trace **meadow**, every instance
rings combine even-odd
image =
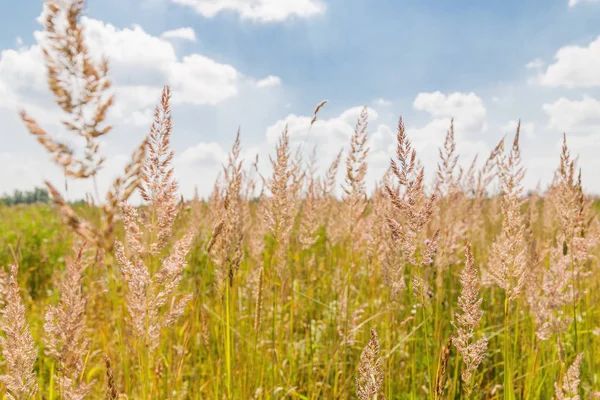
[[[467,168],[461,168],[452,124],[440,146],[438,168],[426,174],[399,118],[396,151],[374,191],[367,191],[369,119],[366,106],[348,143],[322,176],[316,174],[318,159],[293,147],[284,129],[271,156],[272,175],[261,176],[255,160],[242,160],[243,131],[231,145],[229,159],[209,198],[185,200],[179,195],[170,141],[173,134],[170,105],[173,93],[165,86],[146,139],[135,149],[125,169],[103,196],[74,204],[65,200],[57,182],[45,182],[52,203],[0,205],[0,390],[3,399],[376,399],[600,399],[600,273],[598,261],[600,238],[600,203],[582,191],[582,176],[565,138],[550,186],[527,193],[522,184],[524,174],[518,130]],[[46,0],[44,53],[49,85],[66,130],[85,145],[75,150],[45,130],[27,110],[20,112],[23,123],[69,179],[93,181],[104,163],[98,141],[112,129],[105,120],[116,99],[111,94],[109,61],[90,57],[80,20],[84,0]],[[314,123],[326,101],[314,108]]]

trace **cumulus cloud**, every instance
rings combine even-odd
[[[102,21],[84,17],[82,23],[86,30],[86,39],[92,55],[98,57],[102,54],[106,55],[111,63],[111,75],[115,81],[114,90],[118,101],[113,116],[137,124],[147,122],[147,118],[139,118],[148,114],[147,108],[152,107],[159,95],[163,84],[168,83],[176,94],[174,102],[198,105],[215,105],[237,95],[239,82],[242,76],[234,67],[216,61],[200,54],[193,54],[178,58],[172,44],[164,38],[153,36],[137,25],[121,29]],[[0,54],[0,106],[12,108],[35,105],[42,97],[47,98],[46,76],[41,49],[44,39],[42,32],[35,32],[37,43],[29,47],[3,50]]]
[[[600,85],[600,74],[597,73],[600,68],[600,36],[586,46],[571,45],[560,48],[554,56],[555,62],[548,66],[534,81],[544,86],[551,87],[582,88],[596,87]]]
[[[217,142],[201,142],[196,145],[185,150],[180,155],[179,160],[184,164],[189,166],[212,167],[218,167],[227,160],[227,154]]]
[[[239,14],[240,18],[260,22],[279,22],[284,21],[291,17],[296,17],[305,18],[324,13],[326,9],[325,4],[319,0],[214,0],[170,0],[174,3],[191,7],[199,14],[207,18],[213,18],[218,14],[224,12],[234,12]]]
[[[482,99],[474,93],[464,93],[458,92],[446,94],[437,91],[435,92],[418,94],[413,103],[413,107],[417,110],[426,112],[436,119],[447,119],[454,118],[456,127],[468,131],[484,131],[486,128],[486,111]]]
[[[583,95],[581,100],[572,100],[562,97],[552,103],[543,104],[543,109],[549,117],[549,127],[558,131],[570,133],[574,133],[589,132],[600,128],[600,101],[587,95]]]
[[[177,29],[166,31],[161,34],[161,38],[168,39],[180,39],[195,42],[197,41],[196,34],[194,29],[190,27],[183,27]]]
[[[256,82],[256,87],[261,88],[280,86],[282,82],[280,78],[276,76],[271,75],[267,77]]]

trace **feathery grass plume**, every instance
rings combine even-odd
[[[597,242],[595,235],[586,235],[583,220],[587,219],[582,205],[581,190],[581,175],[575,177],[576,163],[571,159],[566,140],[564,135],[559,167],[549,198],[554,210],[555,217],[558,221],[558,229],[554,245],[549,251],[549,267],[543,270],[541,277],[531,280],[536,289],[528,298],[533,312],[536,325],[536,333],[539,339],[548,340],[553,333],[561,334],[565,332],[573,321],[577,323],[575,319],[576,313],[575,307],[584,293],[581,283],[590,272],[586,270],[586,265],[593,257],[593,248]],[[569,305],[573,308],[571,317],[566,309]]]
[[[25,316],[25,307],[21,299],[19,286],[17,280],[18,266],[13,263],[10,267],[10,272],[6,294],[6,305],[3,318],[0,322],[5,336],[0,338],[0,345],[6,364],[6,374],[0,376],[0,381],[6,386],[8,400],[25,400],[32,399],[38,391],[38,386],[34,367],[37,357],[37,350]]]
[[[57,104],[65,114],[62,124],[66,129],[74,134],[85,143],[83,154],[77,155],[75,150],[67,144],[58,141],[46,131],[24,110],[19,111],[21,118],[29,132],[34,135],[40,144],[53,155],[53,161],[62,167],[66,177],[78,179],[95,179],[105,160],[100,154],[99,147],[101,138],[110,132],[113,127],[105,124],[108,111],[113,104],[113,97],[110,93],[111,82],[108,76],[108,63],[106,59],[98,61],[93,59],[85,43],[83,27],[80,20],[83,13],[84,0],[44,0],[44,33],[43,50],[48,78],[48,84]],[[92,241],[100,248],[111,250],[114,242],[114,233],[118,212],[118,205],[127,199],[139,184],[138,176],[145,153],[145,140],[133,154],[122,175],[116,178],[106,196],[106,200],[101,206],[103,213],[100,224],[92,224],[79,217],[50,182],[45,182],[55,202],[68,225],[86,240]]]
[[[154,121],[150,130],[148,144],[148,153],[141,172],[142,183],[139,189],[142,199],[149,204],[150,214],[148,229],[154,234],[149,247],[145,251],[154,256],[160,254],[167,244],[172,234],[172,228],[177,212],[177,194],[178,184],[173,178],[173,168],[169,167],[175,154],[170,148],[172,124],[170,105],[171,91],[167,85],[162,92],[160,108],[156,107],[154,115]],[[131,213],[126,212],[128,220],[124,221],[129,232],[134,233],[130,238],[136,241],[127,243],[136,251],[141,253],[145,250],[138,246],[139,240],[138,230],[131,226]]]
[[[555,391],[556,389],[555,398],[557,400],[579,400],[580,398],[578,393],[580,382],[580,365],[584,354],[580,353],[568,369],[566,374],[563,378],[562,385],[555,381]]]
[[[243,176],[242,175],[242,162],[240,158],[241,147],[240,142],[240,134],[239,129],[234,144],[228,159],[228,165],[223,169],[226,183],[225,195],[223,203],[223,216],[220,222],[215,227],[208,250],[216,267],[215,274],[215,282],[219,291],[222,291],[225,284],[233,285],[233,279],[239,268],[242,260],[243,252],[242,246],[243,236],[241,194]]]
[[[105,400],[117,400],[119,396],[117,388],[115,383],[113,370],[111,365],[111,361],[109,357],[105,355],[106,377],[106,383]]]
[[[84,371],[84,361],[89,349],[89,340],[86,336],[86,327],[87,321],[85,313],[86,297],[82,290],[83,273],[86,267],[83,256],[86,246],[84,242],[77,251],[74,259],[67,261],[64,276],[59,284],[60,300],[58,305],[48,307],[45,317],[44,329],[45,333],[45,353],[52,358],[59,366],[59,373],[58,377],[59,391],[64,399],[69,400],[86,399],[95,381],[88,383],[80,381]]]
[[[563,135],[563,141],[561,150],[560,163],[558,170],[556,172],[556,185],[558,190],[555,193],[554,204],[554,208],[559,221],[559,231],[563,240],[567,240],[577,236],[578,231],[582,227],[578,225],[579,207],[579,195],[578,184],[576,174],[576,163],[571,157],[567,144],[566,135]]]
[[[472,378],[473,374],[485,356],[487,348],[487,339],[485,336],[476,341],[473,340],[475,329],[480,322],[483,315],[482,306],[482,299],[479,294],[479,284],[472,251],[470,243],[466,240],[465,247],[465,254],[466,258],[465,265],[461,274],[460,280],[462,288],[458,303],[462,313],[457,315],[457,321],[453,323],[458,333],[452,342],[463,358],[464,366],[461,376],[463,383],[464,392],[467,399],[471,398],[473,387],[473,382]]]
[[[572,316],[565,312],[565,307],[573,304],[572,289],[571,272],[570,268],[571,260],[571,256],[563,253],[562,246],[554,246],[549,252],[549,268],[542,271],[541,276],[532,277],[530,281],[533,287],[532,292],[528,297],[529,302],[536,326],[536,336],[541,340],[549,340],[553,334],[561,334],[565,332],[573,321]]]
[[[491,277],[496,284],[505,291],[507,297],[512,301],[520,295],[527,280],[526,269],[526,245],[524,239],[524,222],[521,210],[522,182],[525,172],[522,166],[519,144],[520,128],[519,123],[509,154],[501,153],[498,160],[498,165],[501,184],[502,198],[502,231],[493,244],[490,269]]]
[[[460,182],[462,178],[462,170],[456,171],[459,157],[456,151],[454,124],[453,119],[447,132],[443,147],[439,149],[440,160],[438,165],[435,189],[437,206],[434,215],[435,225],[440,227],[438,250],[435,261],[436,267],[436,285],[439,289],[443,284],[446,269],[451,265],[458,263],[461,245],[468,230],[469,201],[460,188]],[[439,296],[443,291],[438,289],[435,293]],[[473,163],[470,171],[474,171]]]
[[[366,195],[366,184],[365,179],[368,167],[367,158],[369,152],[369,148],[366,143],[368,136],[368,107],[364,106],[356,123],[353,134],[351,138],[350,149],[345,161],[346,165],[346,171],[343,201],[344,201],[344,213],[347,226],[346,234],[349,240],[354,241],[354,235],[357,229],[360,220],[364,215],[367,206]]]
[[[278,274],[282,279],[286,275],[287,253],[292,225],[292,216],[294,205],[294,200],[290,192],[290,181],[292,177],[292,169],[290,163],[290,156],[288,127],[286,126],[276,145],[276,158],[271,160],[273,172],[268,184],[271,195],[265,202],[265,206],[263,210],[263,215],[274,240],[276,244],[276,248],[273,256],[275,260],[275,267]]]
[[[456,149],[454,125],[454,121],[452,118],[449,130],[447,132],[443,147],[439,149],[440,162],[438,162],[437,168],[436,191],[437,192],[443,195],[447,195],[450,191],[455,189],[456,181],[455,174],[455,170],[459,157],[456,153]]]
[[[434,391],[434,397],[436,400],[443,399],[447,381],[448,376],[447,373],[448,362],[450,357],[451,352],[451,348],[453,341],[453,336],[451,335],[447,343],[441,348],[438,363],[438,370],[436,376]]]
[[[485,197],[487,188],[498,174],[498,161],[504,150],[504,140],[501,140],[492,150],[481,169],[478,172],[475,186],[473,191],[476,197],[483,199]]]
[[[337,175],[343,152],[343,149],[341,149],[334,160],[330,165],[323,178],[321,184],[321,197],[328,197],[332,195],[334,191],[336,185],[336,181]]]
[[[69,118],[62,121],[64,127],[84,140],[86,145],[83,156],[80,160],[68,145],[55,140],[34,121],[25,111],[21,111],[21,117],[29,130],[46,149],[54,155],[54,161],[63,167],[66,176],[77,178],[86,178],[95,176],[105,160],[99,153],[99,139],[111,131],[112,125],[104,126],[108,110],[113,104],[113,96],[109,94],[111,82],[108,76],[108,62],[105,58],[98,62],[92,59],[84,39],[84,30],[80,23],[80,18],[83,12],[84,0],[45,0],[44,30],[45,34],[43,50],[48,78],[48,84],[58,105]]]
[[[145,344],[151,354],[159,344],[161,330],[173,324],[183,312],[192,294],[178,294],[178,287],[194,235],[191,230],[174,243],[168,256],[160,260],[160,265],[156,272],[152,270],[156,261],[155,257],[163,252],[172,235],[172,225],[177,213],[177,184],[173,177],[173,170],[170,165],[174,153],[169,149],[171,131],[170,102],[170,88],[164,87],[160,107],[156,108],[154,121],[149,136],[149,155],[145,162],[142,174],[141,196],[148,203],[149,211],[141,217],[137,209],[125,203],[122,207],[126,243],[132,256],[127,257],[124,245],[120,242],[116,242],[116,256],[121,272],[129,290],[126,297],[129,316],[128,321],[134,335]]]
[[[391,298],[395,299],[399,293],[406,286],[403,277],[403,265],[408,264],[419,266],[430,264],[437,246],[436,239],[437,234],[429,241],[421,259],[416,258],[418,237],[431,218],[436,197],[433,193],[427,200],[423,191],[424,171],[422,167],[417,166],[417,155],[406,135],[406,131],[402,118],[398,122],[396,155],[397,161],[391,158],[390,167],[392,172],[397,181],[398,186],[387,185],[386,190],[392,205],[392,211],[385,217],[391,233],[390,239],[386,244],[386,253],[382,271],[384,279],[391,290]],[[415,295],[422,303],[426,294],[426,284],[420,274],[415,273],[413,280],[416,290]]]
[[[567,252],[574,251],[578,247],[592,247],[596,245],[598,241],[598,236],[589,229],[592,222],[597,219],[591,210],[582,189],[581,169],[576,176],[577,162],[571,158],[567,145],[566,136],[564,136],[560,164],[556,173],[557,179],[554,184],[556,189],[550,198],[559,221],[559,231],[557,235],[557,242],[564,241],[563,246],[571,247],[571,249],[567,248]]]
[[[360,400],[385,400],[385,397],[381,393],[384,377],[382,370],[382,360],[379,355],[380,349],[380,344],[378,335],[375,329],[371,329],[371,336],[367,345],[362,351],[358,367],[358,377],[356,381],[356,387],[357,395]]]

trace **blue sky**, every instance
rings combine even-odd
[[[172,84],[174,100],[176,166],[183,192],[189,195],[197,184],[202,194],[208,193],[240,124],[247,157],[259,153],[266,172],[277,133],[287,123],[296,142],[303,143],[313,107],[323,99],[330,100],[306,141],[309,146],[318,145],[322,167],[326,167],[341,147],[346,145],[359,105],[369,105],[372,117],[371,130],[372,159],[369,177],[373,183],[384,172],[393,146],[394,121],[402,114],[431,178],[437,161],[436,152],[451,117],[456,120],[458,144],[465,165],[476,152],[483,156],[521,118],[524,124],[523,151],[528,171],[526,186],[547,185],[558,162],[558,143],[564,130],[580,160],[587,189],[600,194],[600,183],[593,179],[600,167],[596,155],[600,149],[600,90],[600,14],[600,0],[447,1],[389,0],[87,0],[86,23],[92,51],[109,55],[120,109],[110,116],[117,127],[103,145],[109,160],[101,182],[108,184],[149,126],[148,114],[156,102],[162,84]],[[0,116],[6,129],[1,132],[0,167],[9,172],[0,177],[0,192],[32,187],[45,179],[62,180],[59,172],[14,116],[20,107],[42,114],[44,126],[60,135],[59,117],[44,86],[43,68],[35,65],[39,60],[39,17],[42,1],[0,1],[0,96]],[[87,187],[75,185],[73,196],[84,194]]]

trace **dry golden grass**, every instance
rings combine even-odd
[[[149,133],[102,202],[79,207],[67,203],[53,184],[47,183],[55,206],[0,207],[0,243],[12,256],[2,256],[11,269],[0,269],[1,348],[0,389],[7,399],[318,399],[597,399],[600,391],[600,273],[597,259],[600,235],[598,211],[582,189],[582,178],[565,139],[553,183],[547,190],[525,196],[518,128],[509,148],[502,140],[481,164],[476,159],[463,171],[452,123],[442,147],[433,191],[426,190],[426,175],[400,118],[397,131],[397,147],[389,169],[369,196],[366,183],[369,135],[367,108],[363,109],[346,151],[340,151],[323,176],[318,176],[314,152],[306,164],[302,146],[294,149],[286,127],[276,146],[271,177],[258,175],[258,158],[250,166],[242,158],[242,135],[237,132],[227,164],[207,201],[180,199],[170,144],[172,130],[169,87],[165,87]],[[24,124],[72,179],[93,179],[103,160],[97,140],[111,130],[103,123],[112,103],[107,61],[96,62],[88,55],[83,28],[78,24],[84,0],[46,0],[46,31],[50,38],[45,52],[50,88],[65,117],[64,126],[87,143],[82,156],[56,140],[23,111]],[[144,203],[139,207],[126,202],[137,189]],[[344,159],[345,181],[338,188],[336,175]],[[314,125],[325,100],[316,106],[310,126]]]

